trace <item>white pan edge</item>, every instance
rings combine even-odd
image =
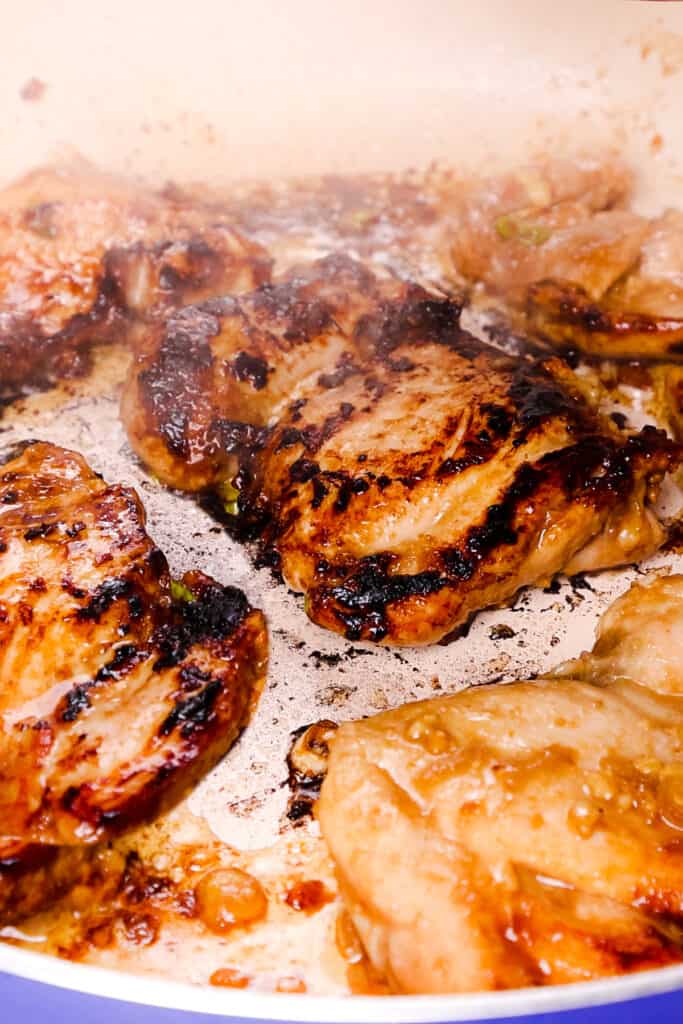
[[[679,201],[683,178],[683,122],[681,112],[683,4],[576,1],[573,5],[548,4],[543,0],[490,0],[475,6],[464,0],[384,1],[367,17],[364,4],[321,5],[314,0],[300,0],[299,18],[320,36],[321,46],[311,48],[278,0],[238,5],[242,24],[235,30],[235,5],[206,0],[183,6],[168,20],[168,0],[118,0],[116,17],[88,0],[71,0],[68,9],[49,0],[35,0],[5,12],[6,42],[0,64],[0,113],[5,129],[2,180],[7,180],[71,146],[107,167],[159,180],[167,176],[202,180],[290,173],[396,168],[432,159],[478,163],[495,155],[514,162],[533,154],[542,136],[555,148],[579,139],[587,147],[602,139],[642,170],[644,192],[657,195],[656,206]],[[148,1006],[256,1020],[412,1024],[514,1017],[616,1003],[683,989],[683,965],[617,978],[565,986],[459,996],[389,997],[320,997],[205,988],[64,961],[0,944],[0,972],[76,992]],[[21,86],[34,75],[47,84],[44,100],[30,105],[21,99]],[[656,158],[648,147],[658,135],[664,143]],[[164,19],[164,47],[158,46],[159,23]],[[258,62],[250,42],[259,44]]]
[[[613,1004],[667,993],[683,988],[683,965],[646,971],[624,977],[567,985],[462,995],[371,997],[364,996],[342,997],[310,996],[249,992],[179,984],[162,978],[134,975],[83,964],[64,962],[42,954],[0,945],[0,971],[27,980],[111,1000],[203,1015],[271,1021],[310,1022],[329,1024],[417,1024],[498,1019],[564,1011]]]

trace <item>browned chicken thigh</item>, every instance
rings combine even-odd
[[[114,339],[126,340],[139,319],[153,317],[173,307],[222,292],[252,288],[269,277],[270,261],[263,249],[239,236],[219,213],[205,209],[197,199],[193,205],[86,168],[36,171],[0,194],[0,394],[28,384],[42,384],[76,372],[92,345]]]
[[[0,915],[24,911],[32,899],[44,900],[52,887],[84,863],[85,854],[76,848],[73,859],[65,849],[89,845],[156,811],[161,804],[176,797],[226,752],[242,728],[265,676],[267,642],[263,616],[250,607],[243,593],[193,571],[172,584],[164,556],[146,534],[144,512],[134,490],[106,484],[78,455],[48,444],[34,443],[0,467]],[[50,881],[37,886],[21,881],[27,872],[47,870]]]
[[[123,415],[133,447],[161,480],[180,489],[218,491],[237,524],[266,521],[262,542],[291,588],[306,593],[306,608],[313,620],[350,638],[411,645],[438,641],[480,608],[509,600],[520,587],[566,572],[591,570],[637,560],[657,549],[665,535],[652,508],[662,476],[679,463],[681,450],[654,428],[626,435],[592,409],[579,380],[561,361],[514,359],[461,330],[457,304],[411,283],[376,276],[367,267],[342,257],[329,257],[239,298],[213,300],[178,312],[152,331],[133,367],[123,401]]]
[[[410,704],[363,721],[342,725],[331,741],[331,755],[318,809],[323,834],[335,861],[343,897],[371,962],[397,992],[461,992],[584,980],[683,961],[683,667],[680,638],[683,634],[683,576],[634,587],[609,610],[600,626],[594,651],[541,680],[469,689],[454,696]]]
[[[653,219],[642,217],[625,208],[631,192],[631,179],[624,167],[611,161],[555,162],[527,168],[502,178],[473,184],[453,191],[448,200],[452,215],[446,264],[469,281],[481,284],[489,294],[501,296],[513,312],[517,323],[555,346],[605,358],[683,358],[683,213],[672,209]]]

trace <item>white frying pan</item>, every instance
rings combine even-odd
[[[238,178],[336,171],[397,170],[441,160],[467,169],[524,161],[548,151],[572,152],[616,147],[640,172],[638,201],[646,211],[683,202],[683,4],[584,0],[554,5],[543,0],[436,0],[327,3],[323,0],[193,0],[120,0],[114,5],[73,0],[6,3],[0,26],[0,112],[3,128],[0,185],[39,163],[79,154],[107,168],[159,180],[225,182]],[[212,1014],[242,1019],[314,1021],[443,1022],[565,1012],[561,1021],[594,1021],[683,1020],[683,966],[576,986],[472,996],[387,998],[273,995],[194,987],[145,973],[127,974],[54,960],[0,943],[0,1021],[35,1020],[186,1022]],[[224,537],[200,552],[186,548],[188,505],[164,493],[146,493],[153,532],[179,570],[192,564],[242,585],[276,624],[310,641],[312,629],[295,601],[264,583]],[[488,638],[487,612],[464,643],[408,655],[410,678],[392,662],[362,658],[354,667],[354,688],[341,718],[371,712],[370,688],[381,682],[390,703],[416,696],[409,680],[447,671],[459,683],[484,681],[499,652]],[[49,431],[51,439],[79,448],[110,477],[144,486],[144,475],[122,449],[113,404],[86,398],[70,420],[40,406],[16,423],[1,423],[11,437]],[[528,637],[527,653],[508,659],[504,673],[512,678],[561,660],[587,645],[599,613],[628,582],[628,573],[601,575],[594,593],[569,616],[540,620],[533,603],[521,614]],[[295,698],[276,730],[258,717],[250,734],[281,778],[286,739],[293,727],[311,719],[310,704],[337,679],[334,667],[305,665],[274,639],[273,670]],[[255,785],[240,745],[196,795],[193,807],[226,842],[263,847],[281,810],[277,795],[249,820],[231,818],[217,790]],[[186,951],[180,948],[165,972],[184,979]],[[338,639],[316,631],[313,645],[334,653]],[[560,635],[560,645],[546,651],[547,629]]]

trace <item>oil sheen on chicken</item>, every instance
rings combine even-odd
[[[260,526],[263,548],[292,588],[306,594],[306,609],[313,620],[348,637],[401,644],[429,644],[460,626],[478,609],[509,600],[521,586],[550,580],[556,573],[593,570],[641,559],[658,548],[665,534],[652,508],[663,475],[678,464],[682,450],[653,427],[627,435],[593,410],[578,377],[559,359],[513,359],[461,329],[457,304],[414,284],[377,276],[365,266],[344,257],[331,257],[302,268],[243,297],[212,300],[180,311],[152,329],[133,367],[123,401],[123,417],[133,447],[161,481],[178,488],[218,491],[237,527]]]
[[[331,755],[317,813],[336,866],[343,896],[370,959],[398,993],[463,992],[591,979],[683,961],[683,665],[680,638],[683,634],[683,576],[674,576],[634,587],[611,608],[601,622],[594,652],[537,681],[473,688],[451,697],[410,704],[363,721],[343,725],[331,741]]]
[[[33,443],[0,467],[0,918],[7,919],[29,912],[73,880],[88,864],[87,847],[150,815],[177,796],[225,753],[243,726],[265,676],[267,642],[263,616],[251,608],[242,592],[193,571],[172,585],[165,558],[146,533],[144,512],[134,490],[106,484],[78,455],[45,443]]]
[[[474,182],[449,197],[454,213],[446,265],[470,281],[482,284],[490,294],[501,296],[515,313],[518,324],[563,350],[577,350],[597,357],[683,359],[683,213],[670,209],[652,220],[638,215],[627,208],[633,182],[626,168],[611,161],[556,162],[527,168],[497,180]]]
[[[223,216],[175,197],[173,192],[160,193],[102,174],[85,165],[67,170],[37,170],[0,194],[0,395],[27,385],[42,384],[78,372],[93,344],[130,338],[139,319],[157,316],[175,306],[222,292],[252,288],[269,277],[270,261],[263,249],[236,234]]]

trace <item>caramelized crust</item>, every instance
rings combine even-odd
[[[0,393],[78,373],[92,345],[113,340],[131,340],[139,319],[154,318],[177,306],[225,291],[238,291],[254,287],[269,277],[270,260],[258,245],[246,241],[232,229],[226,218],[204,208],[198,200],[190,205],[87,169],[64,171],[36,171],[0,195]]]
[[[663,474],[677,465],[681,450],[654,428],[626,436],[594,412],[583,395],[579,380],[560,360],[515,360],[461,330],[458,305],[411,283],[377,277],[364,266],[342,257],[330,257],[242,297],[214,300],[178,312],[153,332],[133,367],[121,408],[133,447],[162,481],[180,488],[217,491],[240,527],[266,522],[262,544],[291,587],[306,594],[306,608],[313,620],[350,638],[414,645],[439,640],[480,608],[508,600],[521,586],[551,579],[555,573],[596,569],[639,559],[657,549],[664,535],[651,506]]]
[[[244,296],[215,299],[180,311],[150,332],[133,365],[122,402],[122,416],[134,449],[164,483],[183,489],[200,490],[219,486],[238,470],[240,453],[260,450],[277,420],[319,378],[333,380],[353,372],[353,361],[359,354],[352,335],[358,320],[401,292],[401,286],[391,281],[379,281],[360,264],[343,257],[329,257],[314,264],[292,270],[287,277]]]
[[[683,576],[673,576],[630,591],[603,618],[594,653],[559,669],[550,679],[470,689],[450,697],[410,704],[363,721],[343,724],[330,740],[330,760],[317,811],[323,834],[333,856],[345,902],[373,964],[398,992],[455,992],[587,980],[683,960],[683,876],[681,782],[683,767],[683,681],[678,638],[683,630]]]
[[[677,359],[683,357],[683,291],[681,295],[681,313],[674,316],[665,315],[666,303],[660,305],[661,315],[652,315],[639,312],[636,303],[625,306],[618,291],[605,296],[603,300],[596,302],[581,288],[569,282],[545,280],[529,286],[527,301],[527,323],[533,333],[565,352],[578,350],[588,355],[605,358],[632,359]]]
[[[57,846],[91,844],[154,812],[176,797],[225,753],[242,728],[265,675],[267,641],[263,618],[237,589],[221,586],[198,572],[187,573],[179,585],[171,585],[165,558],[144,531],[144,512],[134,491],[120,486],[109,486],[74,453],[36,442],[0,468],[0,822],[0,889],[7,901],[2,914],[23,908],[29,883],[11,884],[11,873],[23,880],[27,870],[47,871],[56,887],[81,866],[69,863]]]

